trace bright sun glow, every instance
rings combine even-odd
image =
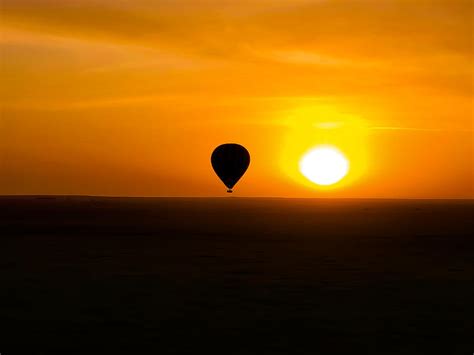
[[[319,185],[325,186],[334,184],[344,178],[348,172],[349,168],[349,163],[345,156],[337,149],[331,146],[318,146],[307,152],[301,159],[299,165],[301,173],[309,180]]]

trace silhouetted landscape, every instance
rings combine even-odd
[[[404,354],[471,354],[474,350],[474,275],[473,200],[338,200],[227,198],[123,198],[38,196],[34,197],[1,197],[0,296],[0,317],[3,329],[0,338],[1,355],[24,354],[187,354],[204,353],[227,354],[319,354],[343,353]]]

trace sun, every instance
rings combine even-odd
[[[344,178],[347,174],[349,170],[349,162],[342,152],[341,152],[335,147],[327,145],[321,145],[313,148],[306,153],[301,159],[299,163],[300,172],[309,180],[317,185],[326,186],[335,184]]]

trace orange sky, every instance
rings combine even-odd
[[[236,188],[236,196],[447,198],[473,198],[473,84],[472,1],[436,0],[389,1],[259,0],[2,0],[1,39],[0,194],[69,194],[151,196],[225,196],[225,189],[210,168],[209,157],[214,147],[227,141],[246,145],[252,156],[250,168]],[[308,183],[298,172],[298,160],[306,150],[321,143],[333,144],[346,154],[352,166],[347,178],[333,188],[322,190]]]

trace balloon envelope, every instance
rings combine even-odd
[[[232,192],[234,186],[245,173],[250,163],[250,155],[246,148],[238,144],[232,143],[224,144],[217,147],[213,152],[211,158],[211,162],[213,169],[228,189],[228,192]]]

